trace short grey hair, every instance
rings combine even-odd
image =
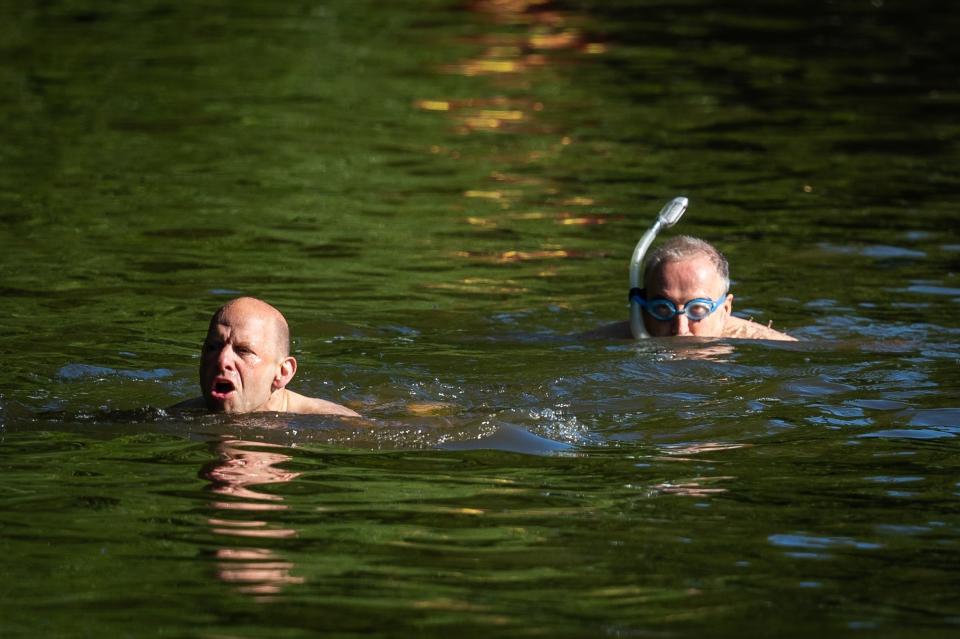
[[[646,278],[664,263],[682,261],[701,256],[707,257],[710,261],[723,281],[725,293],[730,290],[729,264],[725,256],[711,244],[701,239],[683,235],[671,238],[658,247],[646,258],[644,266],[644,282],[646,286]]]

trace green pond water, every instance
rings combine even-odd
[[[943,637],[960,635],[960,78],[960,5],[940,1],[474,0],[264,2],[12,0],[0,11],[0,637],[88,637],[541,636],[586,637]],[[691,207],[675,230],[714,241],[731,259],[735,312],[797,336],[799,343],[594,339],[582,334],[627,317],[627,265],[633,247],[667,199],[687,195]],[[163,409],[197,394],[198,351],[209,317],[220,304],[239,294],[261,296],[287,314],[300,367],[291,389],[350,405],[364,422],[305,416],[175,415]]]

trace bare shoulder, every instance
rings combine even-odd
[[[728,318],[723,331],[723,337],[744,339],[776,340],[781,341],[797,341],[796,338],[766,326],[754,322],[752,321],[732,316]]]
[[[308,397],[292,391],[287,390],[288,394],[287,412],[302,414],[311,414],[334,415],[353,417],[361,417],[358,413],[349,408],[333,402],[317,398]]]
[[[200,396],[177,403],[166,410],[177,411],[189,411],[206,409],[205,399],[201,396]]]

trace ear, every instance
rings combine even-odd
[[[725,317],[730,317],[732,314],[732,307],[734,298],[733,294],[728,294],[722,306],[724,310]]]
[[[293,356],[286,357],[278,364],[273,382],[273,390],[278,390],[284,388],[291,381],[295,374],[297,369],[297,362]]]

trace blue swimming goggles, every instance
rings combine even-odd
[[[726,293],[715,300],[708,298],[698,298],[687,300],[679,310],[673,302],[664,298],[646,299],[645,289],[633,288],[629,294],[629,299],[638,303],[653,318],[660,321],[669,321],[680,314],[684,314],[690,321],[701,321],[716,311],[722,304],[726,298]]]

